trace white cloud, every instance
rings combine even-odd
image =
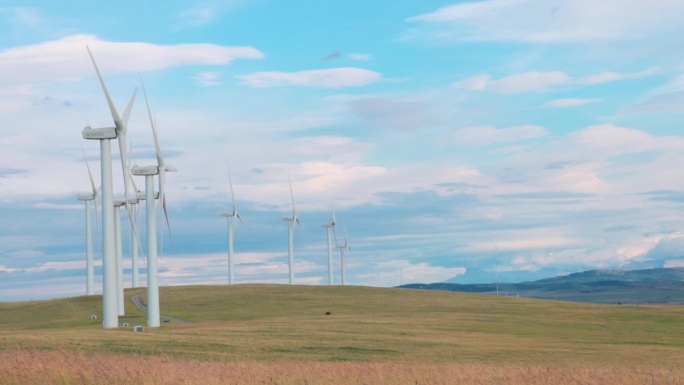
[[[675,151],[680,151],[684,150],[684,138],[671,136],[654,136],[639,130],[617,126],[612,124],[603,124],[590,126],[581,131],[570,134],[565,142],[567,146],[575,145],[604,157],[608,157],[631,153],[635,153],[654,150]]]
[[[458,89],[485,91],[507,94],[533,92],[542,93],[547,91],[553,87],[566,84],[570,82],[570,78],[564,73],[559,71],[541,72],[534,71],[531,72],[513,75],[496,80],[492,80],[489,75],[478,75],[453,83],[451,87]]]
[[[614,81],[621,79],[620,75],[614,72],[607,71],[598,74],[585,77],[582,81],[587,84],[597,84],[609,82]]]
[[[369,54],[355,53],[351,53],[347,55],[348,58],[352,60],[365,61],[370,59],[371,57],[371,55]]]
[[[100,40],[95,35],[75,35],[39,44],[6,49],[0,52],[0,86],[18,85],[73,80],[94,74],[85,46],[89,46],[103,73],[120,72],[134,72],[158,70],[179,66],[198,65],[226,65],[237,59],[260,59],[264,56],[259,50],[249,47],[233,47],[210,44],[192,44],[160,45],[138,42],[112,42]],[[122,58],[135,58],[135,60],[122,60]]]
[[[222,83],[218,81],[220,77],[217,72],[201,72],[192,77],[197,85],[206,87],[219,85]]]
[[[32,28],[36,28],[42,23],[42,19],[37,8],[29,7],[17,7],[13,8],[0,8],[0,14],[6,15],[9,22],[18,24]]]
[[[493,79],[490,75],[484,74],[473,76],[456,82],[451,84],[452,88],[476,91],[488,91],[498,93],[507,94],[533,92],[540,93],[551,91],[560,86],[575,87],[605,83],[614,81],[647,77],[661,72],[661,69],[657,67],[650,67],[641,71],[625,73],[618,73],[608,71],[580,78],[572,78],[560,71],[551,71],[543,72],[535,71],[507,76],[499,79]]]
[[[31,206],[38,209],[71,210],[83,210],[85,207],[81,204],[58,204],[43,202],[39,203],[36,203]]]
[[[646,77],[656,74],[660,73],[661,69],[658,67],[650,67],[646,69],[641,71],[626,73],[622,74],[610,71],[606,71],[601,73],[589,76],[579,79],[580,83],[589,85],[598,84],[615,81],[627,79],[634,79]]]
[[[432,12],[408,18],[407,21],[419,25],[407,34],[408,38],[416,37],[446,41],[512,41],[535,42],[567,42],[624,39],[656,35],[667,37],[675,33],[684,17],[684,3],[678,0],[662,0],[655,4],[639,0],[605,0],[598,2],[591,0],[559,0],[551,3],[545,0],[488,0],[450,5]]]
[[[362,284],[372,286],[394,286],[409,283],[424,283],[443,282],[452,277],[465,274],[467,269],[463,267],[451,267],[433,266],[427,263],[414,263],[404,260],[398,260],[389,262],[379,262],[373,266],[373,273],[363,273],[357,274],[354,278],[354,284]]]
[[[594,103],[601,101],[601,99],[597,98],[587,98],[583,99],[579,98],[565,98],[561,99],[556,99],[547,101],[543,106],[558,108],[575,107],[584,105]]]
[[[650,259],[680,258],[684,256],[683,245],[684,247],[684,234],[676,233],[664,237],[645,254]]]
[[[250,87],[260,88],[293,86],[319,88],[331,88],[354,87],[363,86],[380,81],[382,78],[382,74],[372,71],[358,68],[348,67],[338,68],[318,70],[310,70],[295,72],[279,72],[275,71],[267,72],[261,72],[245,75],[238,75],[237,78]]]
[[[189,8],[184,9],[179,13],[179,17],[182,25],[189,27],[193,27],[200,26],[208,24],[212,22],[217,18],[218,12],[216,8],[210,5],[205,4],[200,6],[196,6]]]
[[[513,142],[545,136],[548,133],[544,127],[533,125],[522,125],[498,129],[491,126],[476,126],[455,130],[444,138],[442,142],[457,145],[476,146],[480,146],[498,142]]]

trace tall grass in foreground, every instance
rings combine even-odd
[[[496,385],[520,384],[535,385],[558,384],[575,385],[684,384],[684,369],[680,367],[603,366],[597,367],[582,366],[466,364],[462,363],[448,364],[398,362],[346,362],[342,363],[324,362],[232,362],[226,363],[187,361],[161,357],[123,356],[104,354],[87,354],[65,351],[42,352],[18,350],[0,352],[0,385],[86,385],[95,384],[102,385],[127,384],[159,385],[163,384],[204,385],[224,384],[265,385],[325,384],[329,385],[366,384],[370,385],[415,384],[481,384]]]

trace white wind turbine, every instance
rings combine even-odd
[[[244,223],[241,217],[237,211],[230,170],[228,170],[228,175],[230,184],[232,203],[232,211],[219,213],[220,215],[227,218],[228,234],[228,258],[229,280],[230,285],[234,284],[234,272],[233,249],[234,229],[236,222],[236,218],[240,220],[241,223]]]
[[[122,232],[121,217],[121,207],[125,205],[126,201],[117,199],[118,200],[114,200],[115,218],[115,240],[116,270],[117,292],[117,301],[118,315],[121,316],[125,315],[124,297],[123,276]]]
[[[125,164],[125,141],[122,145],[122,139],[125,139],[126,128],[135,98],[135,90],[123,114],[123,119],[119,116],[109,94],[90,49],[86,47],[88,51],[107,101],[115,126],[95,129],[88,126],[83,129],[82,135],[85,139],[94,140],[100,140],[101,162],[102,213],[103,293],[103,328],[118,328],[118,304],[116,262],[115,223],[113,192],[111,146],[111,139],[119,138],[119,144],[122,160],[122,165]],[[127,181],[124,177],[124,185],[127,193]]]
[[[97,213],[98,209],[97,200],[97,191],[87,159],[84,151],[83,153],[84,159],[86,164],[92,188],[92,194],[79,194],[76,196],[77,200],[84,201],[85,205],[86,225],[86,295],[94,295],[94,270],[93,251],[92,226],[91,201],[95,201],[95,209],[96,223],[97,221]]]
[[[346,285],[346,258],[348,253],[350,249],[348,238],[346,230],[346,225],[345,228],[345,233],[344,244],[335,245],[340,249],[340,255],[341,285]]]
[[[303,227],[297,216],[291,180],[288,172],[288,178],[291,194],[293,213],[292,217],[283,217],[282,219],[288,222],[288,254],[289,276],[289,283],[290,285],[294,284],[294,266],[293,243],[294,227],[295,221],[303,230]]]
[[[129,199],[129,203],[132,207],[131,214],[132,221],[136,223],[136,228],[138,227],[140,215],[140,201],[145,199],[144,193],[140,192],[132,176],[130,169],[130,163],[132,148],[132,144],[131,142],[129,153],[127,159],[127,165],[126,170],[134,191],[133,197]],[[141,247],[137,237],[133,236],[131,227],[129,227],[129,238],[130,242],[129,246],[129,250],[131,257],[132,269],[132,287],[139,287],[138,249]]]
[[[322,227],[326,228],[327,236],[327,241],[328,263],[328,275],[329,285],[333,285],[333,263],[332,250],[331,229],[334,231],[335,245],[337,245],[336,230],[336,225],[335,212],[333,208],[332,219],[331,223],[323,224]]]
[[[165,171],[177,171],[174,167],[165,163],[160,148],[158,141],[156,128],[145,90],[144,83],[142,83],[144,93],[154,141],[157,160],[157,165],[140,167],[135,164],[131,170],[133,175],[141,175],[145,176],[145,188],[147,235],[147,267],[148,283],[147,287],[148,297],[148,327],[160,327],[160,313],[157,257],[156,226],[157,228],[156,217],[154,184],[153,175],[159,175],[159,192],[158,197],[168,225],[168,217],[166,209],[164,190],[164,175]],[[169,225],[169,235],[171,236]]]

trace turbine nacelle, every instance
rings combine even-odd
[[[115,200],[113,201],[114,207],[120,207],[126,205],[126,200]]]
[[[138,201],[142,201],[146,200],[146,193],[141,191],[138,191],[136,195],[137,202]],[[158,199],[159,193],[160,192],[154,192],[153,194],[153,198],[156,199]]]
[[[159,174],[159,167],[155,165],[156,166],[140,166],[134,165],[131,169],[131,173],[136,176],[140,176],[157,175]]]
[[[94,200],[95,198],[94,194],[90,193],[92,194],[77,194],[76,197],[77,200],[84,201]]]
[[[117,138],[117,134],[116,127],[110,127],[98,128],[94,129],[87,125],[82,131],[82,135],[84,139],[102,140],[103,139],[113,139]]]

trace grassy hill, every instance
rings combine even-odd
[[[193,324],[165,323],[158,329],[135,334],[129,329],[102,330],[101,325],[101,296],[87,296],[56,300],[15,303],[0,303],[0,351],[30,350],[161,356],[222,362],[249,361],[269,362],[287,360],[329,362],[343,361],[500,363],[520,365],[554,363],[598,365],[642,365],[652,360],[660,365],[676,365],[684,359],[684,308],[676,306],[629,306],[601,305],[432,291],[359,287],[328,287],[272,285],[237,285],[233,286],[193,286],[161,288],[161,312],[188,320]],[[127,301],[127,316],[119,319],[132,325],[145,325],[145,315]],[[126,296],[145,291],[141,289],[127,289]],[[90,321],[91,314],[98,315],[98,321]]]
[[[622,270],[595,270],[582,272],[530,282],[514,283],[499,283],[499,295],[518,296],[532,298],[610,304],[684,304],[684,268],[660,268],[628,271]],[[470,284],[434,283],[432,284],[415,284],[403,285],[402,288],[478,293],[495,294],[497,289],[496,284]]]

